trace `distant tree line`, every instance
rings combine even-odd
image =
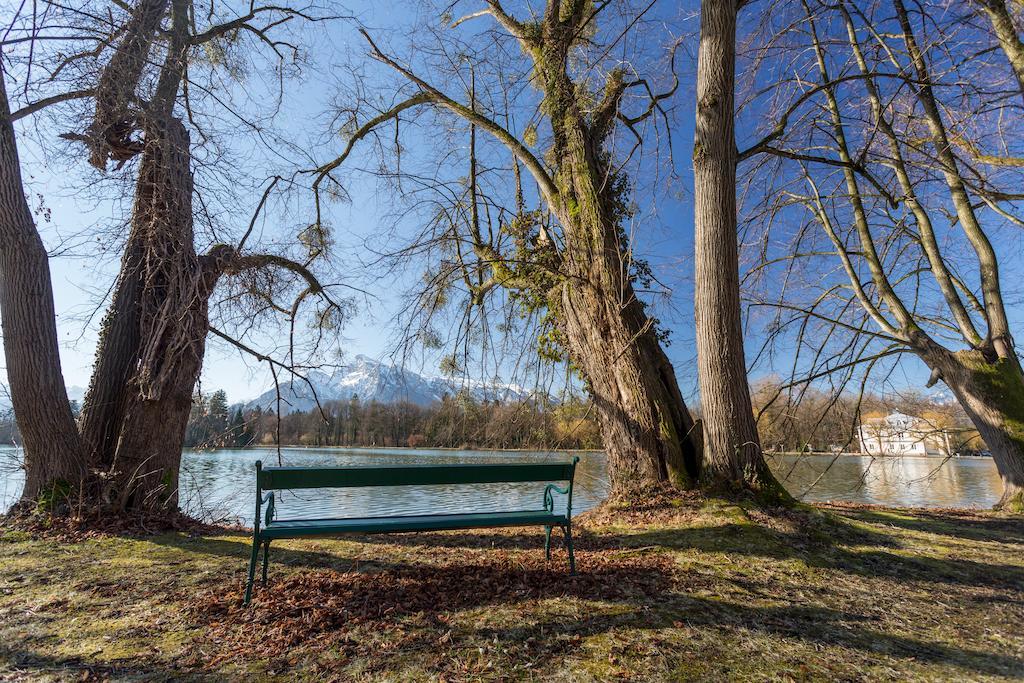
[[[782,382],[766,378],[754,384],[752,395],[753,408],[762,444],[767,451],[786,452],[842,450],[846,452],[860,452],[857,427],[861,421],[899,412],[918,418],[935,431],[950,430],[950,443],[953,448],[984,449],[985,443],[958,402],[941,403],[922,393],[910,391],[891,396],[866,393],[860,396],[851,392],[836,393],[811,387],[789,393]]]
[[[446,397],[429,407],[406,402],[395,403],[365,402],[354,396],[348,401],[326,401],[319,410],[282,414],[279,423],[275,411],[230,406],[226,392],[220,390],[194,398],[184,444],[190,448],[234,448],[275,444],[279,432],[281,445],[340,447],[431,447],[444,448],[601,449],[602,445],[596,415],[587,402],[577,397],[561,403],[479,401],[464,392]],[[751,399],[761,441],[767,451],[826,451],[839,446],[846,452],[858,452],[857,427],[858,421],[899,411],[922,419],[936,429],[952,429],[952,446],[981,450],[986,446],[957,402],[939,403],[920,393],[908,392],[895,396],[835,394],[811,388],[789,397],[778,380],[764,379],[754,385]],[[21,436],[10,412],[0,417],[0,444],[21,444]],[[78,414],[78,403],[72,400],[72,412]]]
[[[587,403],[576,398],[560,403],[529,401],[505,402],[478,400],[466,393],[445,396],[440,403],[426,406],[405,402],[394,403],[364,402],[354,395],[349,401],[331,401],[309,411],[278,415],[259,407],[243,411],[241,407],[230,408],[225,392],[217,391],[194,402],[186,434],[185,446],[197,448],[240,447],[279,443],[287,445],[323,446],[435,447],[453,448],[598,449],[601,444],[596,416]]]

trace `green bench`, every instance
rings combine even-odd
[[[528,526],[545,526],[545,556],[550,559],[551,530],[555,527],[563,529],[569,556],[570,573],[575,574],[571,526],[573,479],[578,457],[567,463],[519,463],[362,466],[344,467],[263,467],[261,461],[256,461],[256,510],[253,534],[253,543],[244,603],[250,602],[260,548],[263,547],[262,580],[266,585],[270,545],[273,540],[330,536],[349,533],[369,534]],[[470,513],[449,513],[348,518],[276,519],[275,491],[300,489],[416,486],[501,483],[528,482],[546,483],[539,509]],[[555,511],[553,495],[557,493],[568,496],[565,514]],[[564,487],[552,482],[567,482]]]

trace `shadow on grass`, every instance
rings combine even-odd
[[[823,646],[856,650],[873,659],[881,654],[912,661],[956,666],[976,673],[992,675],[1020,675],[1024,670],[1024,658],[1003,654],[924,641],[871,628],[872,618],[831,609],[788,605],[776,607],[764,607],[674,594],[665,598],[640,620],[634,615],[602,615],[567,624],[557,621],[499,629],[480,629],[479,637],[507,642],[521,642],[562,629],[581,636],[591,636],[631,627],[653,632],[666,629],[683,627],[709,629],[748,640],[749,632],[781,636]]]
[[[1010,592],[977,598],[1011,603],[1024,587],[1024,568],[953,558],[902,555],[893,536],[849,523],[846,518],[875,523],[856,514],[795,516],[750,523],[740,521],[695,527],[650,528],[630,534],[578,533],[580,576],[567,577],[563,550],[549,563],[543,562],[543,532],[431,533],[346,537],[369,546],[358,550],[360,565],[378,565],[388,571],[353,571],[356,562],[346,548],[345,554],[272,546],[272,567],[282,563],[303,571],[271,573],[271,590],[257,590],[252,609],[242,609],[240,575],[248,562],[251,538],[244,533],[226,533],[217,539],[167,534],[146,539],[165,548],[222,558],[240,571],[234,578],[217,579],[210,591],[189,596],[188,615],[204,626],[205,649],[246,660],[286,658],[303,646],[339,654],[339,663],[358,656],[371,671],[400,671],[414,657],[436,657],[429,666],[444,667],[489,642],[501,642],[506,665],[551,661],[581,648],[584,637],[608,634],[642,643],[657,638],[683,638],[688,627],[721,634],[722,650],[698,651],[682,643],[667,648],[667,659],[700,656],[710,665],[742,656],[724,650],[754,635],[778,636],[817,647],[848,649],[867,662],[881,654],[909,662],[944,664],[978,675],[1021,675],[1024,659],[1009,654],[926,640],[898,633],[868,612],[786,603],[786,595],[771,595],[772,583],[755,583],[750,590],[770,605],[750,604],[686,594],[681,585],[693,586],[699,577],[681,573],[671,552],[633,552],[647,547],[751,557],[754,561],[798,559],[807,565],[853,575],[903,581],[1002,589]],[[102,664],[35,654],[12,644],[2,644],[0,659],[30,675],[67,671],[115,679],[176,680],[189,675],[159,661]],[[373,561],[374,544],[437,548],[428,555],[412,553],[396,562],[394,550],[381,547],[381,561]],[[607,604],[573,608],[560,615],[559,597]],[[732,576],[726,570],[715,582],[758,581],[753,573]],[[451,615],[479,609],[474,626]],[[464,547],[489,551],[465,556],[455,551]],[[391,639],[366,638],[362,627]],[[752,645],[765,648],[772,641],[765,639]]]
[[[14,680],[35,680],[53,677],[59,680],[100,681],[184,681],[197,680],[218,682],[236,679],[223,675],[193,672],[169,666],[164,662],[134,656],[130,661],[104,663],[92,662],[76,657],[64,658],[54,655],[46,655],[36,652],[17,649],[8,644],[1,644],[0,649],[0,679],[7,680],[6,674],[11,674]]]
[[[903,529],[976,541],[1024,544],[1024,519],[1020,518],[979,517],[975,518],[964,516],[940,514],[916,511],[912,514],[892,513],[870,510],[843,510],[842,514],[868,523],[894,526]]]
[[[694,550],[770,558],[777,560],[799,559],[811,567],[841,571],[859,576],[1024,591],[1024,567],[954,558],[939,558],[899,553],[900,542],[891,535],[852,525],[840,515],[813,513],[809,516],[798,513],[788,519],[798,521],[798,528],[781,530],[754,523],[727,523],[705,526],[658,528],[627,534],[591,533],[584,529],[574,532],[577,550],[591,550],[655,546],[677,550]],[[543,548],[543,534],[473,533],[426,533],[382,537],[368,536],[360,538],[361,542],[451,548],[511,548],[527,550]],[[965,527],[964,537],[971,533],[998,534],[1013,521],[993,520],[992,526]],[[936,516],[935,524],[953,524],[947,518]],[[880,520],[869,518],[860,521],[888,523],[889,517]],[[552,541],[561,539],[556,529]],[[988,520],[971,520],[982,523]]]
[[[780,560],[797,559],[812,567],[844,572],[860,576],[1019,591],[1024,591],[1024,567],[955,558],[938,558],[897,553],[899,542],[890,535],[852,525],[838,514],[797,516],[798,528],[774,529],[761,524],[731,522],[708,526],[657,528],[628,534],[592,533],[583,528],[573,532],[577,551],[633,548],[654,546],[676,550],[691,550],[736,554]],[[544,538],[542,531],[525,528],[512,533],[500,531],[468,532],[430,532],[375,535],[348,535],[345,540],[369,545],[396,546],[417,549],[533,550],[542,553]],[[384,557],[376,558],[362,551],[358,559],[325,552],[286,548],[271,544],[271,566],[282,564],[294,567],[349,570],[355,562],[390,567],[398,566]],[[153,537],[152,541],[191,551],[238,558],[242,567],[247,562],[251,547],[249,538],[240,534],[237,542],[172,535]],[[853,517],[872,523],[890,523],[890,516],[858,511]],[[552,548],[564,548],[564,538],[556,528],[552,535]],[[556,571],[564,571],[560,557],[549,566]],[[945,517],[935,523],[947,524]],[[875,517],[862,518],[865,513]]]
[[[653,556],[594,554],[587,558],[587,570],[573,577],[552,569],[540,554],[525,556],[519,553],[496,552],[474,562],[448,554],[431,563],[398,564],[385,571],[338,572],[326,570],[295,572],[272,579],[268,588],[257,587],[250,607],[241,606],[242,586],[238,583],[203,594],[190,612],[218,647],[272,660],[308,645],[336,653],[343,659],[361,658],[374,670],[387,668],[412,651],[435,649],[440,635],[473,637],[474,627],[467,632],[452,623],[452,614],[483,609],[479,618],[489,620],[497,614],[508,623],[521,623],[537,610],[539,601],[570,598],[630,606],[629,612],[671,593],[677,577],[675,563],[665,555]]]
[[[798,559],[811,567],[833,570],[870,578],[878,578],[1024,591],[1024,567],[954,558],[936,558],[917,555],[906,555],[876,547],[851,548],[825,541],[819,533],[810,541],[803,534],[772,531],[750,525],[725,524],[721,526],[651,531],[629,536],[629,543],[640,545],[655,545],[681,550],[694,550],[770,558],[777,560]]]
[[[275,583],[272,591],[258,591],[251,610],[238,607],[237,589],[220,594],[220,600],[209,603],[201,616],[221,629],[230,624],[236,638],[271,649],[257,654],[272,659],[310,642],[322,646],[326,637],[344,658],[362,657],[374,671],[392,671],[408,664],[409,653],[437,649],[437,637],[447,631],[453,651],[474,651],[481,643],[500,642],[509,663],[560,656],[582,647],[583,638],[610,633],[644,642],[659,632],[662,639],[672,629],[689,627],[750,641],[751,633],[779,636],[821,646],[856,650],[871,660],[882,654],[908,661],[948,665],[979,674],[1002,675],[1024,672],[1024,659],[1002,653],[932,642],[890,632],[872,616],[828,608],[786,604],[762,606],[682,594],[678,582],[685,579],[666,555],[635,557],[588,552],[589,567],[576,578],[546,570],[538,561],[500,554],[493,564],[400,565],[387,572],[337,574],[329,571],[292,574]],[[603,602],[603,606],[557,614],[537,607],[538,602],[558,598]],[[368,645],[350,629],[360,624],[377,634],[391,634],[398,642],[383,649],[378,642]],[[487,616],[475,618],[477,625],[453,626],[449,614],[483,609]]]

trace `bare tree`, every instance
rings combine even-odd
[[[993,57],[983,31],[959,31],[964,15],[950,14],[944,4],[917,3],[913,13],[899,0],[860,5],[848,2],[828,4],[802,0],[798,13],[779,13],[784,29],[753,51],[755,71],[767,54],[787,50],[796,79],[780,81],[753,97],[777,113],[765,136],[741,152],[741,158],[759,158],[750,172],[771,181],[750,180],[768,198],[758,215],[769,225],[759,256],[759,276],[783,266],[783,291],[774,280],[775,297],[754,296],[756,305],[768,304],[780,312],[771,322],[774,335],[795,324],[799,348],[814,334],[810,364],[793,363],[794,372],[812,378],[861,366],[870,369],[884,359],[910,352],[931,369],[930,386],[941,380],[952,390],[992,451],[1004,485],[1001,507],[1017,510],[1024,500],[1024,402],[1024,379],[1010,330],[994,235],[1020,228],[1020,126],[1004,126],[1006,120],[1020,120],[1021,106],[1015,82],[1007,84],[1005,64]],[[773,253],[767,240],[784,229],[791,231],[786,253]],[[834,258],[835,270],[810,269],[824,257]]]
[[[1018,18],[1016,22],[1014,16],[1007,4],[1006,0],[972,0],[976,7],[983,13],[990,23],[992,32],[1005,55],[1015,75],[1021,96],[1024,97],[1024,41],[1020,38],[1021,30],[1017,28],[1021,21],[1020,17],[1022,9],[1021,3],[1016,3]]]
[[[438,38],[434,67],[400,59],[365,33],[372,57],[401,77],[396,103],[373,111],[352,111],[345,121],[349,140],[341,155],[316,169],[315,190],[339,187],[334,176],[360,141],[383,133],[407,118],[429,112],[441,122],[458,120],[502,147],[486,156],[491,162],[505,154],[505,188],[514,188],[515,198],[505,210],[478,192],[481,167],[471,172],[468,194],[457,194],[449,209],[461,202],[466,215],[448,223],[465,227],[454,237],[453,256],[433,275],[450,282],[456,274],[476,302],[494,290],[508,291],[529,310],[541,310],[550,326],[545,340],[578,369],[595,403],[611,473],[613,496],[624,497],[659,482],[692,487],[699,476],[699,437],[682,398],[673,369],[662,348],[657,323],[637,294],[637,267],[626,226],[631,217],[629,159],[645,140],[679,85],[673,71],[664,89],[635,71],[637,66],[608,54],[624,40],[635,46],[635,28],[651,6],[551,0],[537,16],[518,17],[493,0],[453,21],[444,38]],[[499,218],[497,231],[482,231],[478,215],[492,209]],[[459,41],[459,33],[480,21],[493,22],[487,31]],[[414,40],[420,52],[430,31],[422,30]],[[540,208],[528,212],[523,206],[535,195]],[[495,234],[515,237],[504,250]],[[516,112],[523,113],[529,123],[516,125]],[[406,183],[417,183],[411,172],[401,175]],[[675,47],[665,50],[672,69]],[[617,22],[607,16],[619,8]],[[541,138],[548,146],[538,152]],[[430,130],[445,130],[440,122]]]
[[[80,494],[86,508],[163,515],[176,511],[178,472],[185,429],[210,327],[209,304],[221,278],[238,278],[254,300],[268,302],[293,325],[303,301],[318,297],[326,305],[314,314],[322,324],[340,309],[311,268],[324,255],[321,247],[311,249],[306,260],[294,260],[281,253],[253,253],[245,249],[253,224],[235,245],[216,241],[203,253],[197,252],[194,197],[208,204],[209,198],[195,186],[190,128],[206,138],[209,132],[196,125],[198,101],[188,88],[203,87],[189,72],[201,61],[200,51],[226,39],[236,44],[240,33],[252,33],[254,46],[268,46],[284,65],[282,49],[297,50],[269,33],[292,18],[311,22],[322,18],[298,9],[250,4],[239,16],[218,23],[213,6],[200,13],[190,0],[142,0],[130,8],[112,7],[106,17],[92,8],[47,4],[45,16],[56,28],[66,28],[63,19],[90,29],[96,47],[71,54],[57,52],[47,80],[88,59],[98,67],[79,76],[95,84],[48,98],[48,104],[90,97],[96,104],[84,132],[62,136],[86,144],[90,164],[104,172],[112,159],[121,167],[138,157],[133,206],[119,273],[101,329],[93,375],[75,436],[65,454],[80,480],[68,481],[68,467],[26,438],[27,486],[22,500],[31,501],[48,489]],[[26,385],[46,382],[52,387],[60,369],[55,352],[36,365],[10,374],[12,394],[26,394]],[[62,434],[59,406],[68,404],[65,400],[48,408],[42,400],[31,401],[18,416],[19,423]],[[53,327],[52,295],[48,284],[38,292],[48,301],[31,312],[32,325],[44,333]],[[219,337],[275,365],[275,361],[220,330],[213,330]],[[4,303],[4,313],[24,307],[22,291]],[[25,77],[42,57],[32,51],[26,59]],[[17,354],[18,337],[4,336],[7,352]],[[296,365],[276,360],[277,366],[292,372]],[[210,25],[197,27],[196,16],[205,16]],[[291,304],[276,304],[278,297],[293,296]],[[289,274],[283,279],[271,274],[277,270]],[[33,16],[33,28],[40,26],[40,17]],[[41,109],[29,104],[24,114]],[[41,246],[37,230],[29,232]],[[264,208],[266,193],[255,212]]]
[[[2,317],[4,346],[12,404],[21,429],[28,461],[25,495],[33,499],[63,495],[83,481],[85,474],[83,455],[61,372],[48,254],[37,231],[25,197],[5,81],[0,72],[0,226],[4,245],[0,253],[0,313]]]
[[[735,49],[738,1],[734,0],[705,0],[701,4],[701,25],[697,75],[697,102],[694,152],[695,212],[695,304],[698,365],[704,425],[704,461],[702,478],[711,485],[727,485],[733,488],[753,488],[768,499],[787,497],[764,461],[752,408],[745,361],[741,315],[737,234],[736,183],[737,154],[734,130]]]

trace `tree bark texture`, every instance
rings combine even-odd
[[[87,136],[90,153],[90,164],[105,171],[108,159],[126,160],[138,154],[130,136],[138,128],[136,100],[138,84],[149,59],[150,50],[167,8],[168,0],[140,0],[134,7],[124,29],[124,37],[100,75],[97,85],[95,114]]]
[[[80,441],[68,399],[61,370],[52,289],[47,252],[36,228],[25,197],[14,131],[3,76],[0,72],[0,260],[0,307],[7,374],[13,406],[23,439],[26,476],[23,499],[38,502],[41,497],[55,504],[58,497],[72,495],[79,487],[85,474]]]
[[[635,292],[630,272],[628,244],[621,229],[623,188],[611,168],[603,144],[608,131],[600,122],[585,117],[576,99],[576,90],[566,71],[567,52],[576,28],[571,20],[559,22],[548,15],[537,70],[545,92],[545,109],[550,113],[554,140],[552,157],[557,160],[554,178],[561,204],[553,208],[564,230],[560,283],[548,295],[549,310],[554,314],[570,359],[581,372],[594,399],[611,476],[611,498],[627,499],[662,484],[688,488],[696,483],[700,457],[700,435],[680,393],[671,363],[662,349],[655,326]],[[621,95],[621,84],[613,83],[610,89],[613,98]]]
[[[195,384],[200,373],[208,328],[207,303],[219,274],[219,263],[205,269],[195,252],[193,243],[192,184],[189,137],[182,123],[173,117],[148,121],[129,239],[118,283],[97,350],[96,370],[80,424],[90,446],[92,467],[104,473],[102,498],[117,510],[154,512],[175,510],[177,503],[177,485],[183,439]]]
[[[687,409],[677,384],[673,367],[662,349],[648,318],[627,281],[609,291],[608,286],[622,272],[619,252],[606,250],[582,265],[581,272],[561,286],[554,304],[570,357],[585,377],[597,411],[604,447],[608,460],[613,498],[627,498],[664,482],[685,489],[694,484],[699,470],[700,450],[700,433]]]
[[[1003,484],[1003,493],[996,507],[1014,513],[1024,513],[1024,374],[1017,359],[987,358],[981,351],[971,350],[951,352],[935,345],[927,352],[919,354],[930,367],[937,370],[945,383],[953,392],[990,450]]]
[[[734,132],[734,108],[736,1],[732,0],[703,0],[701,7],[701,26],[698,56],[696,130],[693,156],[695,191],[695,305],[698,370],[703,416],[704,451],[701,483],[712,488],[753,488],[773,493],[781,490],[764,461],[753,415],[745,364],[739,290],[735,173],[737,160]]]

